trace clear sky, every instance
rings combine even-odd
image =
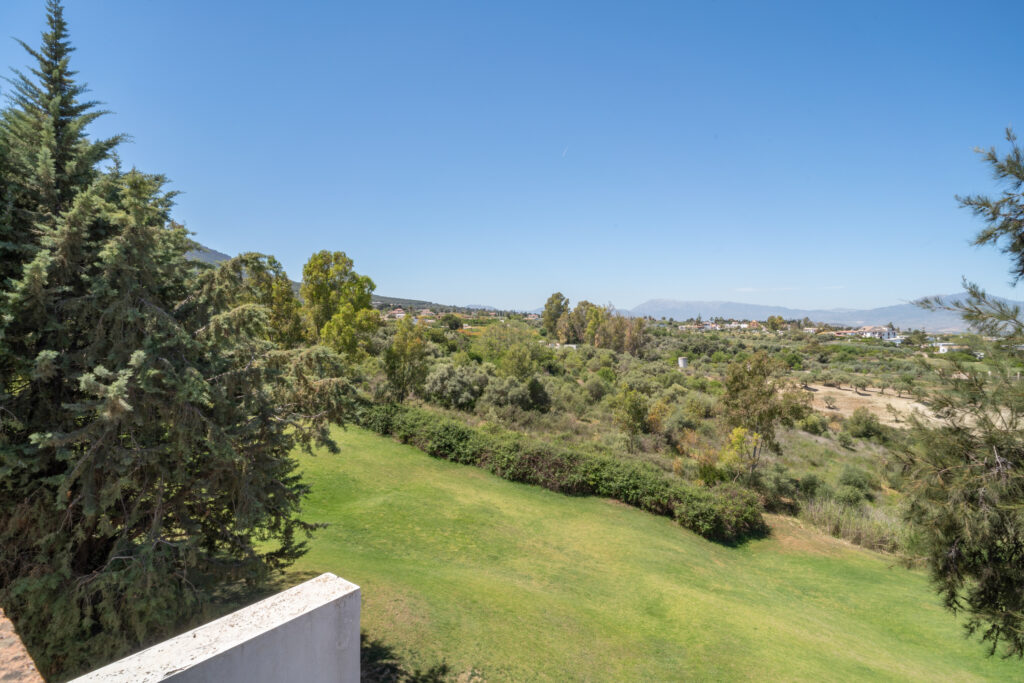
[[[997,190],[973,148],[1001,144],[1004,127],[1024,124],[1019,29],[1024,23],[1023,2],[614,2],[329,2],[245,0],[67,0],[75,67],[113,114],[95,125],[93,133],[127,132],[135,139],[120,150],[126,164],[168,175],[181,194],[175,214],[202,243],[224,252],[257,251],[277,255],[295,280],[312,251],[343,250],[376,282],[379,294],[523,309],[539,307],[552,291],[627,308],[651,298],[729,300],[807,308],[872,307],[959,290],[962,274],[1001,295],[1024,299],[1024,290],[1008,288],[1008,260],[995,249],[968,246],[979,225],[953,195]],[[43,25],[43,0],[1,0],[0,34],[37,44]],[[27,58],[13,40],[0,40],[0,65],[23,67]]]

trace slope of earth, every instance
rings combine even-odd
[[[445,660],[454,675],[509,680],[1019,680],[1024,671],[1020,662],[985,657],[983,646],[964,639],[955,619],[941,609],[924,576],[901,567],[895,561],[823,536],[788,518],[772,518],[773,536],[734,549],[710,543],[664,519],[599,498],[573,498],[499,479],[480,470],[433,459],[419,451],[355,428],[337,432],[343,453],[299,457],[307,480],[314,488],[306,506],[306,519],[331,524],[319,532],[289,578],[296,582],[312,573],[331,571],[363,587],[363,628],[421,668]]]

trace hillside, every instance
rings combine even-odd
[[[200,244],[196,243],[197,248],[186,253],[186,258],[213,265],[233,258],[227,254],[212,249]]]
[[[598,498],[573,498],[498,479],[479,470],[432,459],[421,452],[355,428],[338,433],[343,449],[340,455],[298,456],[313,491],[306,505],[306,518],[331,525],[314,535],[310,550],[289,575],[294,583],[314,572],[332,571],[363,587],[363,629],[421,668],[445,660],[455,676],[474,672],[488,680],[1019,680],[1020,662],[986,657],[982,646],[964,639],[955,620],[940,607],[923,574],[904,569],[891,558],[865,551],[806,529],[790,518],[772,518],[773,537],[732,549],[705,541],[666,520]]]

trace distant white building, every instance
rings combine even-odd
[[[856,333],[863,338],[874,338],[884,340],[890,340],[898,336],[898,334],[895,329],[885,326],[866,326],[858,329]]]

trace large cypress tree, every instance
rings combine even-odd
[[[96,102],[80,99],[89,89],[75,79],[76,73],[68,65],[74,48],[70,44],[62,6],[58,0],[47,0],[47,31],[42,34],[42,46],[37,50],[19,40],[36,64],[26,73],[15,69],[10,97],[11,104],[0,119],[0,143],[5,159],[4,197],[5,211],[0,211],[0,284],[17,275],[41,238],[41,230],[54,227],[57,217],[68,208],[75,195],[90,184],[97,174],[97,165],[108,158],[123,136],[91,141],[85,134],[86,126],[104,114]]]
[[[59,3],[50,1],[42,49],[28,52],[41,63],[31,77],[20,77],[0,134],[8,159],[4,188],[8,199],[7,254],[19,254],[0,291],[0,602],[13,618],[43,672],[60,676],[82,671],[177,630],[203,612],[214,592],[231,583],[258,581],[304,552],[303,535],[313,528],[297,516],[305,490],[291,454],[295,447],[329,442],[327,426],[350,413],[352,395],[339,357],[320,347],[287,351],[274,344],[273,296],[283,276],[274,259],[249,253],[214,270],[184,259],[194,245],[170,217],[173,194],[165,191],[163,177],[96,167],[113,150],[113,141],[89,142],[83,129],[97,112],[73,101],[83,91],[71,81],[66,28]]]

